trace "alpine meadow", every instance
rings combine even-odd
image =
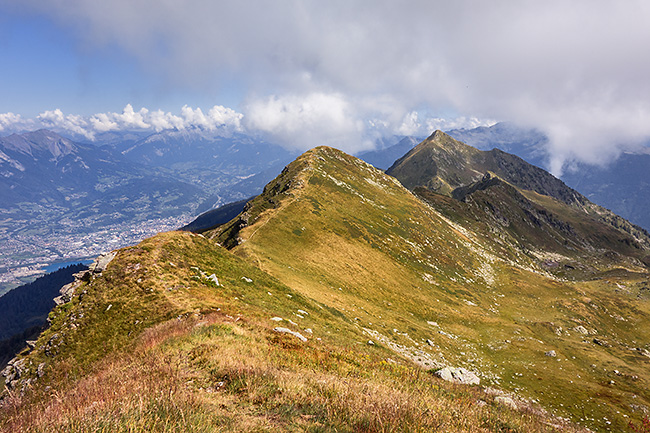
[[[50,326],[3,371],[7,384],[2,407],[2,431],[369,431],[442,431],[477,432],[624,431],[641,425],[650,400],[648,385],[649,337],[648,233],[599,207],[548,174],[507,153],[478,151],[438,131],[394,164],[387,174],[354,157],[329,147],[313,148],[291,163],[230,221],[200,232],[165,232],[99,259],[62,291],[64,299],[49,315]]]

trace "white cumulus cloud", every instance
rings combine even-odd
[[[200,108],[194,109],[186,105],[181,108],[181,115],[184,121],[184,124],[198,126],[208,130],[215,130],[219,128],[227,128],[236,131],[241,131],[241,121],[244,115],[229,108],[221,106],[213,106],[208,112],[206,116]]]
[[[302,150],[320,145],[326,145],[343,149],[349,152],[355,152],[373,145],[363,138],[364,128],[363,121],[357,117],[354,107],[346,98],[339,94],[329,94],[317,92],[304,95],[274,96],[255,100],[246,105],[244,119],[247,129],[267,133],[278,142]]]
[[[293,149],[304,150],[320,145],[328,145],[353,153],[372,148],[376,139],[397,134],[426,136],[436,129],[468,128],[489,125],[495,122],[461,117],[450,119],[426,117],[413,110],[400,118],[403,109],[393,110],[398,104],[388,98],[376,98],[352,100],[339,93],[312,92],[307,94],[272,96],[252,99],[246,104],[242,113],[217,104],[206,111],[198,107],[183,106],[177,114],[143,107],[136,110],[128,103],[121,112],[106,112],[85,116],[64,113],[61,109],[48,110],[41,113],[34,119],[25,119],[13,113],[0,114],[0,132],[17,132],[45,128],[77,138],[95,141],[97,134],[109,132],[158,132],[169,129],[197,129],[218,133],[226,136],[236,132],[266,135],[277,144]]]
[[[0,113],[0,132],[14,132],[33,127],[33,121],[29,119],[23,119],[21,115],[10,112],[6,113]]]
[[[498,122],[494,120],[488,119],[481,119],[474,117],[467,118],[463,116],[452,118],[430,117],[422,116],[416,111],[411,111],[404,116],[401,124],[397,127],[396,132],[402,135],[407,135],[422,136],[431,134],[434,130],[441,130],[446,131],[454,129],[459,129],[463,128],[468,129],[476,128],[482,126],[490,126]]]
[[[186,105],[182,107],[179,114],[159,110],[151,111],[144,107],[136,111],[131,104],[127,104],[121,113],[115,112],[97,113],[90,116],[83,116],[75,114],[66,114],[60,109],[48,110],[41,113],[34,119],[25,119],[18,115],[11,113],[0,114],[0,131],[10,131],[19,132],[41,128],[46,128],[61,133],[82,137],[93,142],[97,134],[108,132],[131,131],[157,132],[167,129],[183,129],[196,128],[212,131],[217,131],[226,135],[243,131],[242,122],[243,115],[229,108],[215,105],[205,115],[200,108],[193,108]]]
[[[94,132],[88,129],[88,120],[79,115],[65,115],[58,107],[57,109],[43,112],[38,115],[37,119],[44,128],[63,130],[78,134],[90,139],[94,137]]]

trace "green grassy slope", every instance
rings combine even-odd
[[[307,431],[369,432],[408,431],[483,432],[520,431],[543,432],[560,431],[556,420],[535,411],[513,411],[495,402],[495,396],[477,388],[446,383],[379,344],[370,345],[362,327],[338,309],[305,296],[200,235],[176,232],[156,235],[133,247],[122,249],[102,274],[81,285],[70,302],[52,310],[52,327],[42,334],[33,350],[25,350],[19,357],[23,372],[12,391],[4,393],[0,407],[0,432],[173,432],[182,431],[203,432]],[[274,331],[278,326],[301,334],[305,341],[291,334]],[[219,285],[210,277],[216,275]],[[566,431],[579,431],[568,426]]]
[[[585,257],[586,248],[567,260],[588,270],[584,274],[571,273],[572,282],[542,266],[541,262],[564,262],[565,258],[543,244],[534,253],[514,242],[498,242],[485,225],[468,223],[470,213],[458,207],[458,217],[446,216],[417,198],[389,177],[362,162],[332,149],[318,148],[304,155],[284,172],[266,192],[251,203],[243,217],[210,234],[220,242],[234,246],[233,251],[306,296],[336,309],[345,320],[363,327],[368,337],[428,368],[451,364],[479,372],[485,384],[507,390],[525,399],[534,400],[556,413],[598,430],[621,431],[630,419],[639,420],[650,400],[647,388],[649,359],[635,349],[650,343],[645,268],[637,261],[611,253],[606,260],[597,260],[599,251]],[[556,357],[545,355],[554,349]]]
[[[181,232],[163,233],[119,252],[102,273],[79,286],[70,302],[51,312],[52,327],[18,357],[21,374],[0,404],[0,432],[172,431],[515,432],[582,431],[559,417],[599,431],[627,431],[630,420],[638,425],[650,402],[647,348],[650,344],[648,277],[642,265],[617,253],[589,263],[584,251],[567,258],[586,267],[583,274],[568,272],[573,282],[541,263],[564,258],[543,244],[532,254],[515,230],[495,237],[474,204],[445,198],[427,203],[401,186],[395,179],[340,151],[320,146],[297,159],[232,221],[203,235]],[[481,386],[454,385],[436,378],[431,372],[446,365],[465,367],[481,376]],[[502,391],[514,398],[517,410],[499,403]],[[541,236],[536,232],[525,239],[533,246]],[[499,190],[498,199],[512,198],[506,189]],[[523,231],[525,217],[514,227]]]

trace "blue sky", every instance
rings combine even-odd
[[[83,51],[67,31],[42,15],[17,14],[12,16],[7,14],[2,18],[0,48],[4,61],[0,73],[0,111],[13,111],[29,116],[35,116],[43,110],[58,108],[83,114],[90,114],[103,106],[120,105],[123,99],[132,97],[129,93],[142,83],[144,78],[133,61],[118,50],[107,47],[96,53]]]
[[[388,1],[243,0],[235,2],[199,0],[177,2],[153,0],[0,0],[0,134],[36,127],[71,128],[91,138],[100,131],[125,129],[202,126],[235,128],[245,132],[265,134],[280,144],[303,149],[325,143],[351,151],[372,147],[375,137],[393,134],[428,134],[435,128],[471,127],[505,120],[543,130],[550,138],[548,151],[556,174],[571,159],[600,164],[650,138],[650,59],[646,54],[650,41],[650,3],[643,1],[618,2],[613,0],[537,1]]]
[[[238,104],[242,96],[234,81],[216,91],[174,85],[165,82],[164,75],[151,72],[134,57],[116,45],[87,46],[63,25],[42,14],[16,13],[4,12],[0,19],[0,56],[4,59],[0,74],[0,112],[12,112],[32,117],[44,111],[58,108],[65,112],[86,115],[123,108],[128,103],[140,107],[144,106],[176,111],[185,104],[210,107],[217,102],[229,106]]]

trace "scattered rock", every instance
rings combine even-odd
[[[63,336],[58,333],[54,333],[45,345],[44,350],[45,355],[50,356],[54,356],[58,352],[58,348],[63,341]]]
[[[367,344],[373,346],[376,344],[371,340],[368,340]]]
[[[494,399],[495,403],[503,405],[509,407],[514,410],[518,410],[518,406],[517,404],[513,399],[509,397],[504,395],[499,395],[501,396],[496,396]]]
[[[441,330],[439,330],[438,333],[452,339],[457,339],[458,337],[454,335]],[[510,341],[505,340],[508,342]]]
[[[309,313],[303,310],[299,309],[298,311],[297,309],[297,312],[303,315],[308,315]]]
[[[279,322],[283,320],[281,317],[272,317],[270,320],[274,321]]]
[[[205,278],[209,281],[212,281],[216,286],[220,286],[220,285],[219,281],[217,277],[214,273]]]
[[[649,351],[644,348],[636,348],[636,352],[637,351],[642,355],[648,357],[650,357],[650,351]]]
[[[12,381],[16,379],[17,374],[12,364],[10,363],[14,360],[10,361],[9,362],[9,363],[0,373],[1,376],[5,378],[5,383],[6,385],[10,385]]]
[[[427,338],[426,342],[428,345],[433,347],[434,345],[435,347],[435,343],[432,340],[428,339]]]
[[[241,279],[248,283],[252,283],[253,281],[253,280],[247,277],[243,276],[242,275]]]
[[[117,251],[111,251],[111,252],[100,254],[95,260],[89,267],[89,271],[94,274],[98,274],[103,272],[111,261],[112,261],[117,254]]]
[[[286,333],[294,336],[304,342],[308,342],[307,338],[298,332],[290,330],[291,329],[281,327],[277,327],[273,329],[275,330],[273,331],[281,333]]]
[[[603,347],[611,347],[611,345],[606,341],[601,339],[595,338],[593,340],[594,343]]]
[[[579,333],[584,335],[588,335],[589,333],[589,331],[584,327],[580,325],[576,327],[575,326],[574,331],[575,331]]]
[[[650,413],[650,408],[644,405],[634,404],[630,404],[629,406],[633,411],[638,412],[642,412],[640,413],[646,414]]]
[[[456,368],[454,367],[447,366],[435,372],[434,374],[444,380],[451,382],[463,384],[474,384],[478,385],[480,381],[479,377],[474,373],[461,367]]]
[[[557,355],[555,351],[554,350],[550,350],[550,351],[545,352],[545,355],[549,357],[556,357]]]

